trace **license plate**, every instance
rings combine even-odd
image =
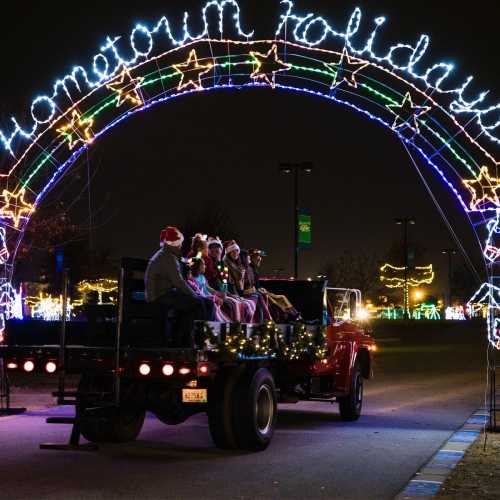
[[[183,403],[207,403],[208,400],[207,395],[207,389],[187,389],[183,388],[182,391],[182,399]]]

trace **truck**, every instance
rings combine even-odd
[[[147,411],[167,425],[178,425],[196,413],[207,413],[210,435],[218,448],[264,451],[271,442],[276,425],[278,403],[299,403],[304,400],[338,404],[341,420],[354,421],[360,417],[363,403],[363,382],[372,376],[373,354],[377,346],[370,333],[356,317],[361,305],[361,293],[356,290],[328,288],[326,280],[307,281],[287,279],[267,279],[262,284],[269,292],[286,295],[301,313],[302,321],[292,324],[246,325],[242,324],[196,322],[193,346],[181,348],[169,345],[170,332],[178,318],[175,311],[145,301],[144,286],[145,260],[126,258],[121,263],[118,306],[89,306],[85,309],[86,321],[66,321],[65,310],[61,322],[9,321],[6,327],[6,340],[0,347],[0,358],[7,377],[16,370],[28,373],[46,372],[58,378],[58,390],[53,393],[59,405],[75,405],[73,417],[47,417],[48,424],[71,424],[72,430],[68,444],[41,444],[45,449],[93,449],[103,442],[125,443],[135,440],[140,433]],[[78,387],[67,389],[67,375],[79,376]],[[80,444],[81,435],[88,443]]]

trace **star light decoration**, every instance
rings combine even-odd
[[[213,63],[199,64],[198,58],[196,50],[192,49],[187,60],[183,63],[173,65],[173,68],[182,76],[177,88],[180,91],[191,86],[198,90],[203,90],[203,85],[201,79],[202,76],[208,73],[213,69],[214,65]]]
[[[393,131],[405,126],[409,128],[414,132],[418,134],[420,131],[418,119],[432,109],[430,106],[421,106],[415,105],[410,92],[407,92],[401,104],[389,104],[385,106],[396,116],[392,126]]]
[[[128,101],[134,105],[139,106],[143,105],[144,102],[139,92],[139,89],[145,77],[138,77],[134,78],[132,77],[128,68],[124,67],[122,73],[111,83],[107,84],[107,88],[117,93],[117,102],[116,107],[120,107],[124,103]]]
[[[22,218],[27,218],[34,212],[34,205],[26,202],[24,198],[25,194],[25,189],[23,188],[16,193],[13,193],[5,189],[2,195],[5,202],[4,206],[0,210],[0,216],[3,218],[8,218],[12,220],[15,228],[18,229]]]
[[[334,74],[334,78],[331,87],[332,89],[345,82],[350,86],[356,88],[358,87],[358,83],[356,77],[359,72],[371,64],[369,62],[361,59],[350,56],[346,48],[345,47],[337,63],[324,63],[328,70],[332,71]],[[341,77],[339,80],[339,73]]]
[[[279,59],[277,51],[277,45],[273,44],[268,52],[265,54],[255,51],[250,51],[250,56],[253,58],[254,70],[250,76],[254,81],[261,80],[265,80],[274,89],[276,84],[275,80],[276,74],[283,71],[288,71],[292,66]]]
[[[89,144],[93,142],[94,138],[94,135],[92,131],[92,127],[94,123],[94,119],[88,118],[84,119],[79,111],[73,110],[70,122],[62,127],[57,129],[57,132],[65,137],[68,141],[69,149],[71,150],[79,143]]]
[[[482,166],[479,174],[475,179],[463,181],[465,185],[472,195],[472,199],[470,205],[471,210],[479,210],[490,204],[494,205],[496,207],[500,207],[500,201],[498,195],[498,190],[500,187],[500,178],[492,177],[489,172],[489,168],[486,166]]]

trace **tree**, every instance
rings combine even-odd
[[[346,251],[342,254],[332,259],[321,269],[319,274],[327,277],[330,286],[341,288],[353,288],[361,290],[365,297],[373,297],[377,295],[381,287],[379,277],[380,260],[377,255],[363,252],[354,253]]]
[[[218,200],[207,200],[198,209],[193,211],[187,216],[182,228],[183,233],[187,236],[192,236],[197,233],[206,234],[212,236],[218,236],[223,240],[239,239],[239,234],[235,227],[232,219],[229,213],[221,204]]]

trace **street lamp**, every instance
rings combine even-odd
[[[452,260],[453,256],[457,254],[457,250],[453,248],[442,249],[442,254],[448,256],[448,297],[447,304],[450,308],[452,305],[452,287],[453,269],[453,265]]]
[[[404,318],[409,319],[409,301],[408,278],[408,273],[409,269],[408,262],[408,225],[415,225],[416,222],[414,218],[408,217],[402,218],[396,218],[395,223],[402,226],[403,232],[403,241],[404,263],[404,287],[403,291],[404,295]]]
[[[284,175],[293,175],[294,206],[293,209],[294,231],[294,275],[295,279],[298,279],[298,272],[299,250],[298,235],[299,213],[300,209],[299,204],[299,173],[310,174],[314,171],[314,166],[312,162],[302,162],[300,163],[280,163],[279,168],[279,172]]]

